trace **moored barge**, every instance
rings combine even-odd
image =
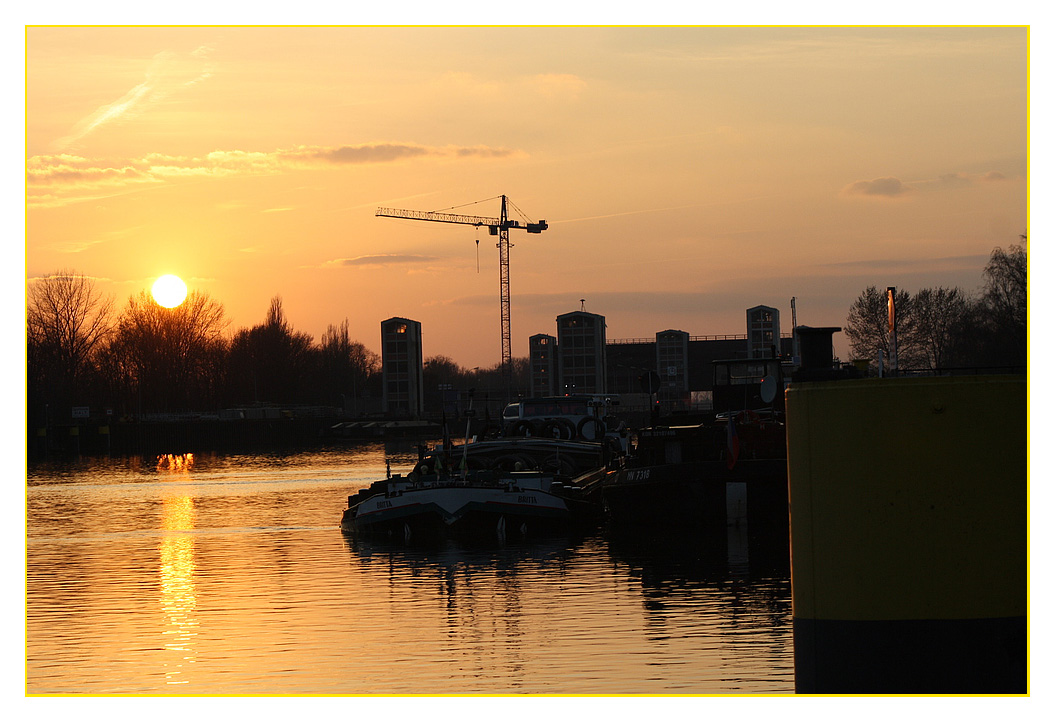
[[[587,482],[592,478],[590,473],[576,479],[539,471],[508,471],[489,469],[448,474],[444,473],[396,475],[377,482],[349,497],[341,522],[342,531],[355,534],[412,541],[449,537],[470,538],[504,538],[508,535],[529,536],[550,531],[570,528],[597,518],[600,508]]]

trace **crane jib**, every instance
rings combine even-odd
[[[390,208],[378,208],[375,215],[389,217],[431,221],[464,224],[478,226],[501,226],[501,221],[497,218],[451,214]]]
[[[541,220],[537,223],[530,222],[523,224],[516,220],[506,220],[504,224],[501,219],[497,218],[432,212],[387,208],[382,207],[377,209],[376,216],[443,222],[488,227],[493,235],[500,229],[524,228],[528,233],[540,233],[549,228],[546,220]]]

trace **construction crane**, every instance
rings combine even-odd
[[[540,233],[549,227],[544,219],[536,223],[525,221],[509,220],[507,207],[511,205],[519,211],[505,195],[501,195],[501,209],[499,218],[454,214],[432,211],[419,211],[379,207],[375,216],[460,224],[478,227],[487,227],[490,235],[497,235],[500,265],[500,291],[502,354],[502,369],[508,383],[511,379],[511,346],[509,264],[509,232],[511,228],[523,229],[530,233]]]

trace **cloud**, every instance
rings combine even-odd
[[[307,165],[324,164],[353,164],[390,162],[408,158],[419,157],[431,153],[428,148],[413,145],[385,143],[384,144],[353,146],[343,146],[335,148],[313,148],[303,147],[288,151],[280,151],[279,158],[284,162]]]
[[[277,157],[281,163],[304,167],[316,167],[322,165],[339,165],[395,162],[406,159],[427,157],[440,158],[446,157],[467,158],[471,157],[488,158],[500,158],[518,155],[517,151],[503,148],[493,148],[482,146],[458,147],[459,146],[431,147],[408,144],[383,143],[354,146],[342,146],[334,148],[304,147],[277,152]]]
[[[242,175],[268,175],[307,169],[322,169],[353,165],[399,162],[412,159],[432,159],[442,161],[486,160],[521,155],[521,151],[483,146],[425,146],[407,143],[378,143],[332,147],[306,146],[268,151],[218,150],[201,157],[173,156],[155,153],[133,159],[94,159],[65,153],[35,156],[28,159],[26,165],[27,207],[48,207],[111,195],[148,184],[158,184],[196,178],[221,178]]]
[[[818,264],[819,269],[834,269],[840,274],[878,274],[912,272],[929,272],[937,274],[948,270],[969,270],[983,268],[988,260],[988,255],[965,255],[961,256],[949,256],[926,259],[887,258],[833,262]]]
[[[844,189],[844,194],[851,195],[877,196],[891,198],[902,197],[912,191],[898,179],[893,177],[885,177],[867,181],[856,181]]]
[[[576,98],[587,88],[587,83],[576,75],[556,73],[534,75],[528,83],[540,94],[550,98]]]
[[[973,184],[973,179],[968,175],[964,173],[951,173],[941,175],[937,180],[937,184],[942,187],[955,189],[969,186]]]
[[[26,281],[26,286],[31,285],[47,279],[84,279],[95,283],[108,282],[112,282],[113,279],[102,276],[95,276],[84,274],[77,272],[71,272],[64,270],[39,275],[27,276]]]
[[[183,88],[191,86],[211,76],[213,67],[209,59],[210,49],[203,46],[183,56],[171,51],[162,51],[153,57],[145,72],[145,79],[116,100],[100,107],[76,123],[69,135],[55,141],[53,148],[58,151],[66,148],[102,127],[137,116]]]
[[[842,194],[852,196],[867,196],[885,198],[902,198],[919,191],[952,191],[972,187],[981,182],[996,182],[1007,180],[1002,173],[995,171],[984,173],[974,173],[956,172],[943,174],[935,178],[904,182],[894,177],[885,177],[867,181],[856,181],[843,189]]]
[[[71,164],[61,161],[55,164],[37,163],[27,169],[26,183],[29,188],[39,188],[45,186],[59,186],[67,188],[98,188],[106,186],[126,186],[130,184],[158,182],[158,178],[144,169],[129,165],[107,167],[103,166],[94,167]]]
[[[934,179],[928,179],[912,182],[911,186],[915,189],[923,191],[940,190],[956,190],[973,186],[982,178],[982,176],[969,174],[960,172],[943,174]]]
[[[430,263],[436,261],[439,257],[433,256],[406,254],[377,254],[360,256],[353,258],[334,259],[323,263],[320,267],[328,268],[337,267],[358,267],[363,266],[376,267],[394,265]]]
[[[471,157],[484,158],[502,158],[523,155],[519,152],[503,148],[491,148],[483,146],[475,146],[471,147],[452,148],[450,152],[454,155],[461,158]]]

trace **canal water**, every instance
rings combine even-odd
[[[568,536],[465,545],[450,542],[430,547],[356,540],[341,533],[338,525],[348,494],[391,472],[408,472],[417,458],[413,447],[364,444],[281,455],[181,455],[51,462],[29,466],[26,493],[26,693],[33,695],[376,695],[521,694],[548,695],[791,694],[794,689],[790,588],[786,535],[767,536],[745,528],[637,530],[614,535],[603,527]]]

